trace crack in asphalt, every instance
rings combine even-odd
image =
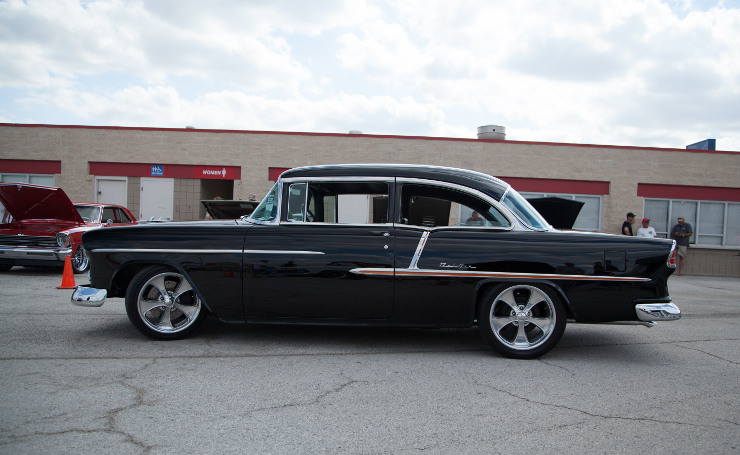
[[[647,422],[663,424],[671,424],[678,425],[701,428],[703,427],[708,428],[720,429],[725,427],[719,426],[669,420],[663,420],[646,417],[629,417],[599,414],[568,406],[544,402],[525,397],[509,391],[502,389],[474,380],[473,384],[485,387],[514,398],[532,404],[562,409],[582,414],[586,416],[608,420],[618,420],[638,422]]]
[[[728,359],[724,358],[712,353],[693,347],[685,346],[680,345],[682,344],[678,344],[677,346],[684,349],[691,350],[693,351],[702,353],[706,355],[722,361],[728,363],[732,365],[740,365],[740,362],[738,362]]]
[[[256,413],[283,409],[287,409],[295,407],[300,407],[317,405],[328,396],[340,393],[342,390],[355,384],[362,383],[368,381],[358,381],[347,377],[346,381],[331,389],[319,394],[314,398],[310,400],[306,400],[278,405],[252,409],[245,413],[244,415],[250,415]]]
[[[119,414],[128,410],[149,405],[143,401],[147,390],[127,383],[127,381],[133,380],[135,375],[143,371],[156,363],[156,359],[150,359],[148,363],[140,368],[126,372],[119,380],[96,382],[98,386],[116,384],[133,391],[134,397],[131,403],[111,409],[103,413],[100,419],[95,418],[95,422],[103,422],[102,428],[88,429],[75,427],[57,431],[41,431],[35,430],[31,433],[25,434],[13,434],[12,429],[10,434],[2,436],[8,440],[0,443],[0,447],[7,446],[26,440],[34,439],[40,436],[61,436],[75,434],[86,435],[101,434],[120,435],[123,439],[122,443],[129,443],[142,450],[143,455],[158,447],[154,445],[148,445],[121,429],[117,428],[116,420]],[[42,416],[26,422],[20,426],[24,428],[31,423],[54,421],[65,417],[68,413]],[[74,389],[84,389],[84,386],[60,388],[60,391],[68,391]]]

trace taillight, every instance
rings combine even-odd
[[[676,241],[673,241],[673,243],[669,256],[668,255],[667,266],[670,268],[676,268],[676,257],[677,255],[676,248],[677,250]]]

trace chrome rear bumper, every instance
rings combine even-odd
[[[681,311],[674,303],[645,303],[643,304],[638,304],[634,307],[639,320],[648,322],[676,320],[681,318]]]
[[[107,290],[103,289],[92,288],[88,286],[78,286],[73,293],[70,301],[75,305],[89,307],[99,307],[103,305],[107,296]]]

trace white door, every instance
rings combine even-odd
[[[95,200],[97,203],[112,204],[120,205],[126,207],[127,203],[127,179],[116,178],[96,177],[96,196]]]
[[[141,177],[140,207],[139,220],[145,220],[151,217],[158,218],[169,219],[173,219],[174,189],[174,179],[170,178],[147,178]]]

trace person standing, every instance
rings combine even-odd
[[[634,223],[635,218],[635,214],[631,212],[629,212],[626,216],[626,222],[625,220],[622,226],[622,232],[620,232],[624,235],[633,236],[632,223]]]
[[[677,224],[671,229],[670,237],[676,240],[678,251],[677,253],[679,257],[679,275],[683,275],[688,253],[689,239],[693,233],[691,225],[685,222],[684,216],[679,216],[677,219]]]
[[[657,234],[654,228],[649,225],[650,220],[647,218],[642,218],[642,226],[637,231],[637,237],[655,238]]]

